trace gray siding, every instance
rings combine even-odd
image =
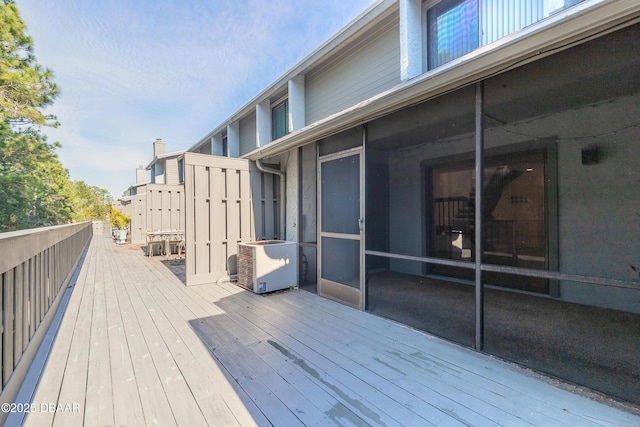
[[[146,186],[138,188],[138,194],[131,197],[130,210],[131,222],[130,226],[131,240],[131,244],[138,244],[146,242],[147,221],[146,212]]]
[[[184,208],[184,187],[181,185],[147,185],[147,230],[184,230],[185,225]]]
[[[236,256],[238,243],[250,241],[254,239],[249,160],[232,159],[188,153],[185,156],[185,182],[187,214],[189,219],[186,223],[186,248],[188,255],[186,261],[186,285],[192,285],[214,282],[227,275]]]
[[[211,141],[208,141],[208,142],[202,145],[198,150],[199,153],[204,154],[211,154],[212,152]]]
[[[252,241],[265,238],[270,240],[277,235],[278,213],[278,181],[273,175],[261,173],[247,160],[189,153],[185,153],[185,193],[187,222],[185,236],[187,253],[186,262],[186,281],[188,286],[206,283],[211,283],[236,272],[237,243]]]
[[[166,161],[165,184],[170,185],[178,185],[179,183],[178,166],[178,162],[177,158],[168,158]]]
[[[305,91],[306,101],[306,123],[311,124],[329,116],[394,86],[400,82],[400,60],[399,29],[396,18],[378,28],[373,36],[368,36],[366,41],[357,43],[336,59],[307,74]]]
[[[240,150],[240,156],[248,153],[252,151],[256,148],[256,119],[255,112],[249,116],[240,120],[239,128]]]

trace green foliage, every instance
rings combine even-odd
[[[115,208],[111,208],[111,214],[110,223],[113,228],[119,229],[123,229],[127,228],[131,221],[130,216],[126,215]]]
[[[39,109],[45,106],[50,105],[60,92],[53,80],[53,75],[52,71],[38,64],[33,53],[33,41],[25,32],[26,26],[21,19],[16,5],[12,2],[3,1],[0,5],[0,120],[18,123],[25,123],[57,125],[53,116],[45,116]]]
[[[18,9],[12,1],[4,0],[0,2],[0,232],[41,226],[96,219],[105,219],[109,212],[111,200],[106,190],[89,186],[82,182],[71,182],[68,173],[57,158],[56,150],[62,146],[58,143],[48,144],[45,136],[40,131],[38,126],[45,125],[56,126],[55,117],[42,115],[41,109],[52,103],[59,91],[52,79],[52,72],[40,66],[33,55],[33,46],[31,38],[25,34],[26,27],[19,16]]]
[[[91,220],[106,220],[111,210],[112,199],[107,190],[95,186],[91,186],[82,181],[73,181],[72,188],[73,193],[71,198],[72,214],[72,220],[76,222]]]
[[[55,154],[55,150],[60,144],[48,144],[45,137],[32,129],[11,132],[5,122],[0,122],[0,231],[4,231],[64,223],[71,221],[71,210],[64,190],[69,184],[68,171],[62,167]]]

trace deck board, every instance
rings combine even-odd
[[[640,425],[639,416],[569,392],[512,365],[369,314],[351,309],[303,291],[287,291],[267,296],[255,295],[229,283],[185,287],[162,257],[146,258],[136,246],[117,246],[107,239],[96,236],[92,241],[32,401],[38,408],[42,404],[79,404],[79,411],[68,413],[37,411],[27,416],[24,425],[223,425],[261,426],[398,425],[504,425],[513,426],[562,425],[601,426]]]

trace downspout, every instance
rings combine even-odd
[[[286,237],[285,233],[286,229],[286,174],[282,171],[278,169],[274,169],[263,165],[261,160],[255,160],[256,165],[257,169],[262,172],[271,174],[276,175],[280,177],[280,193],[278,203],[279,201],[279,224],[279,239],[284,241]]]

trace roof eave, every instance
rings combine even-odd
[[[570,9],[501,39],[434,70],[425,73],[328,117],[287,135],[277,141],[251,151],[242,157],[252,160],[256,160],[275,156],[295,148],[340,132],[411,105],[421,102],[531,61],[544,57],[590,38],[633,24],[640,20],[640,3],[635,0],[587,0]]]

